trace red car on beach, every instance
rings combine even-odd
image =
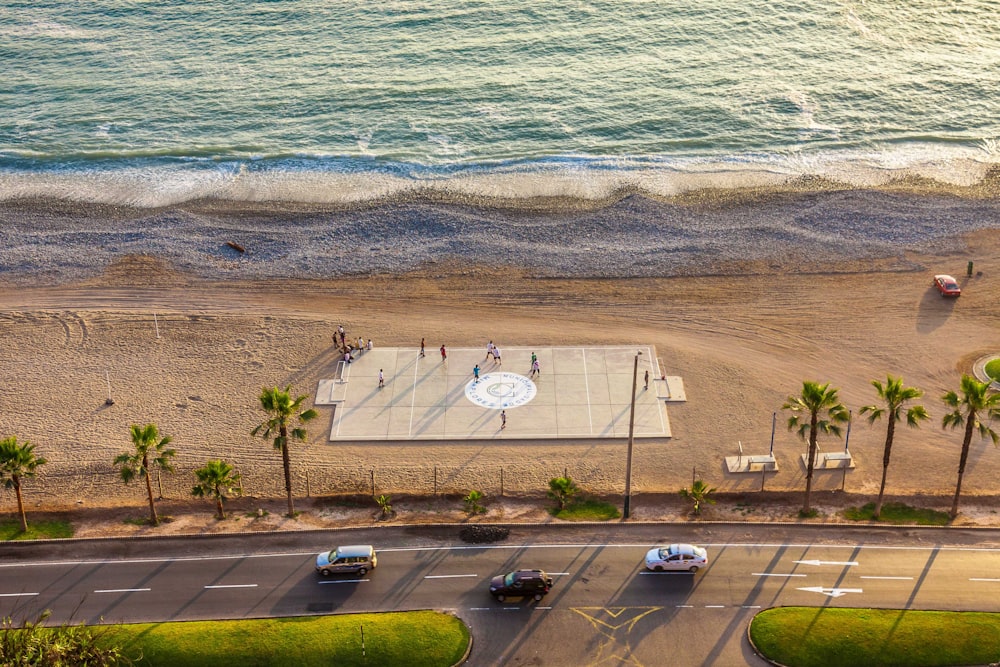
[[[956,281],[952,276],[944,274],[934,275],[933,284],[943,297],[958,297],[961,293],[961,289]]]

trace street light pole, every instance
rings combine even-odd
[[[630,410],[629,431],[627,450],[625,492],[623,511],[624,518],[628,519],[630,515],[631,475],[634,433],[635,406],[637,383],[637,374],[639,358],[643,352],[638,351],[635,356],[634,360],[633,379]]]

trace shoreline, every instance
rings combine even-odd
[[[629,192],[605,202],[533,200],[524,206],[503,206],[487,201],[438,200],[417,196],[343,207],[299,204],[203,201],[162,209],[144,209],[50,200],[0,202],[0,284],[55,286],[90,280],[130,257],[153,257],[194,279],[210,281],[325,280],[374,275],[428,274],[501,267],[535,278],[617,279],[752,274],[847,265],[847,272],[917,269],[906,255],[913,253],[951,254],[969,250],[963,236],[977,231],[1000,229],[1000,173],[998,169],[977,188],[928,189],[916,181],[876,190],[837,189],[833,183],[802,183],[802,187],[701,191],[663,200]]]

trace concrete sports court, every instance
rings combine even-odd
[[[486,357],[486,348],[447,348],[447,361],[442,361],[439,347],[426,347],[426,357],[420,357],[418,348],[377,348],[362,353],[350,363],[339,362],[335,378],[320,380],[314,405],[333,407],[330,441],[382,440],[387,441],[427,440],[628,438],[634,358],[639,351],[634,434],[636,438],[669,438],[671,434],[667,403],[685,400],[682,379],[665,375],[654,348],[647,346],[502,348],[501,365]],[[532,354],[536,354],[541,372],[532,375]],[[649,389],[644,389],[644,373],[650,374]],[[480,380],[474,381],[473,370],[479,364]],[[501,411],[506,412],[506,427],[502,429]],[[384,386],[379,388],[378,375],[383,372]]]

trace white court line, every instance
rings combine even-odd
[[[416,360],[414,366],[413,386],[411,390],[411,405],[407,436],[412,438],[412,429],[415,406],[415,400],[417,389],[420,358],[419,351],[418,351]]]
[[[479,576],[476,574],[456,574],[454,575],[425,575],[424,578],[427,579],[436,579],[457,578],[461,578],[470,577],[474,578]]]
[[[112,593],[135,592],[147,592],[151,590],[150,588],[128,588],[124,589],[104,589],[92,591],[95,593]]]
[[[586,368],[586,348],[580,348],[581,349],[583,364],[583,372],[586,396],[587,396],[587,407],[589,430],[589,435],[593,436],[594,434],[592,408],[589,390],[589,374]],[[557,427],[557,435],[563,435],[558,433],[558,424]],[[563,437],[568,437],[568,433],[567,435]]]
[[[31,596],[37,596],[40,594],[36,592],[32,593],[6,593],[0,594],[0,597],[8,597]]]
[[[971,581],[988,582],[1000,582],[1000,578],[970,578],[969,580]]]
[[[913,580],[913,576],[865,576],[863,575],[859,578],[864,579],[889,580]]]
[[[203,587],[206,589],[219,589],[242,588],[253,588],[258,586],[258,584],[240,584],[238,585],[207,585]]]
[[[802,574],[790,574],[768,573],[752,573],[754,577],[755,576],[770,577],[805,577],[808,575]]]

